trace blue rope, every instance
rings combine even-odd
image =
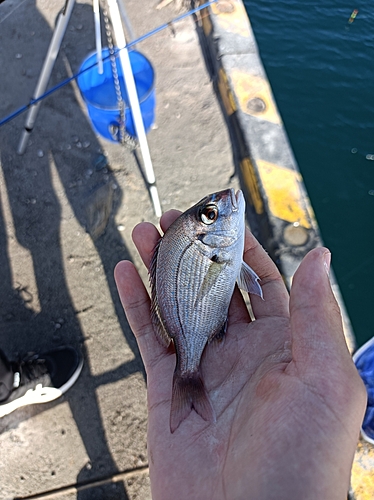
[[[4,125],[24,112],[34,105],[69,83],[85,72],[95,67],[98,63],[96,62],[90,66],[66,79],[55,86],[36,99],[31,99],[28,104],[23,106],[4,118],[0,120],[0,127]],[[117,57],[120,51],[126,48],[128,49],[163,30],[167,28],[172,24],[178,22],[187,17],[217,2],[219,0],[212,0],[181,15],[175,18],[170,22],[161,25],[135,40],[125,45],[127,46],[115,50],[115,56]],[[110,54],[102,59],[104,60],[109,59]]]

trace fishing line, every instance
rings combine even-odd
[[[36,99],[31,99],[28,104],[23,106],[4,118],[0,120],[0,127],[4,125],[24,112],[37,103],[50,95],[77,78],[77,77],[96,66],[99,62],[95,62],[90,66],[66,79],[50,89]],[[126,44],[124,47],[116,49],[114,55],[117,57],[120,51],[126,48],[128,49],[137,44],[167,28],[180,21],[189,16],[194,14],[207,7],[217,2],[219,0],[211,0],[173,19],[173,20],[163,24],[134,40]],[[109,56],[103,57],[103,61],[110,58],[110,54]]]
[[[23,0],[22,2],[17,5],[9,12],[5,16],[2,20],[1,18],[0,25],[3,22],[11,15],[22,5],[28,0]],[[3,0],[0,0],[0,2],[1,4]]]

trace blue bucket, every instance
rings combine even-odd
[[[102,137],[116,143],[119,139],[112,134],[113,126],[118,130],[120,123],[120,115],[113,77],[110,59],[108,58],[103,61],[103,73],[99,75],[96,63],[96,52],[85,59],[81,66],[77,80],[78,85],[86,105],[93,127]],[[145,129],[148,132],[154,121],[155,97],[154,81],[155,77],[154,70],[148,59],[140,53],[134,50],[129,52],[130,62],[132,67]],[[120,61],[116,57],[116,63],[122,97],[125,104],[125,128],[130,135],[136,137],[136,132],[130,108]],[[103,59],[109,56],[109,49],[105,48],[102,52]],[[80,73],[90,66],[94,66],[83,73]]]

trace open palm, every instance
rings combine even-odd
[[[153,499],[233,500],[238,499],[345,499],[348,491],[351,465],[365,408],[366,394],[345,343],[339,309],[332,293],[326,269],[329,251],[319,247],[308,254],[295,275],[290,298],[275,264],[247,230],[244,259],[260,277],[265,301],[256,296],[250,298],[256,320],[252,321],[240,291],[236,289],[230,306],[227,332],[223,342],[213,342],[207,346],[201,364],[202,376],[217,417],[216,423],[209,424],[193,411],[172,435],[169,426],[172,381],[176,360],[173,348],[167,350],[158,343],[151,323],[149,296],[134,266],[126,261],[119,263],[115,272],[118,289],[130,325],[137,339],[147,373],[149,421],[148,426],[148,451]],[[160,236],[153,224],[143,223],[134,228],[133,239],[147,268],[155,246]],[[165,231],[178,215],[178,211],[169,211],[161,218],[161,227]]]

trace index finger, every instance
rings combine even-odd
[[[150,264],[154,251],[154,249],[161,237],[156,227],[152,224],[148,222],[143,222],[136,225],[132,233],[132,237],[135,245],[136,246],[145,266],[149,269]],[[160,224],[163,231],[165,232],[172,223],[177,219],[181,212],[176,210],[170,210],[163,214],[160,220]]]
[[[115,267],[114,274],[120,298],[130,327],[136,338],[139,348],[147,373],[149,368],[166,355],[165,350],[158,341],[154,332],[153,326],[150,313],[151,307],[150,298],[136,269],[132,262],[128,261],[121,261]]]

